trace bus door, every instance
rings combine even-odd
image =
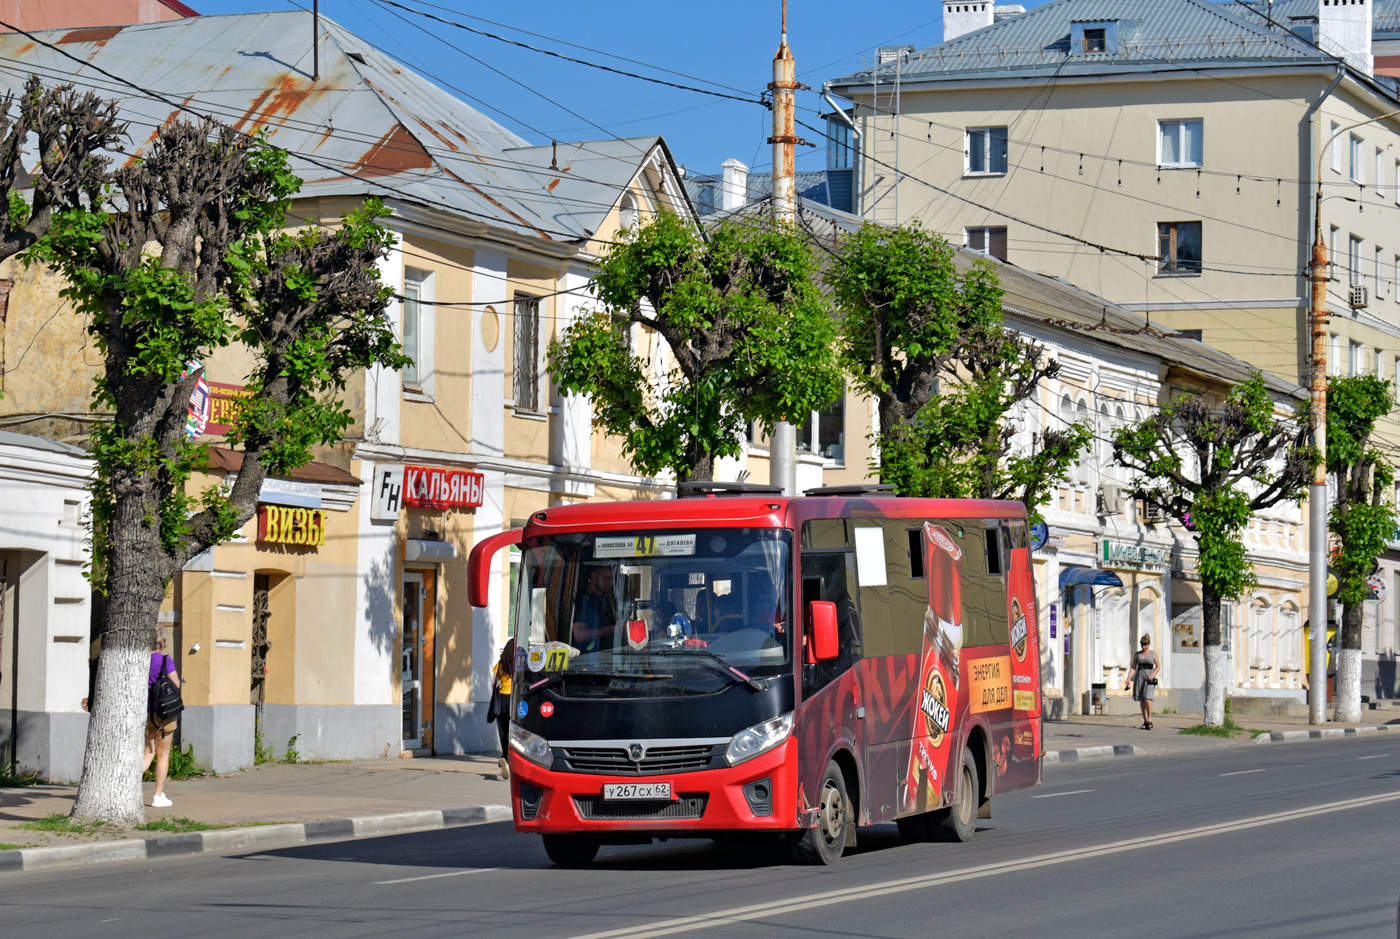
[[[800,559],[801,601],[805,625],[809,603],[813,601],[833,602],[836,608],[840,651],[836,658],[816,663],[808,652],[805,640],[801,667],[802,703],[799,719],[799,809],[814,808],[833,741],[844,736],[854,743],[856,698],[853,664],[861,658],[860,615],[855,595],[854,557],[850,551],[811,550],[803,548]]]
[[[1039,781],[1041,746],[1041,686],[1038,615],[1035,603],[1034,576],[1029,545],[1029,534],[1026,522],[1020,519],[1007,519],[1002,522],[1003,549],[1007,559],[1006,578],[1012,689],[1012,714],[1009,751],[995,754],[999,772],[1006,763],[1005,776],[998,781],[1005,787],[1030,786]]]

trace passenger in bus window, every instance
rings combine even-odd
[[[584,592],[579,597],[572,626],[571,644],[579,648],[585,654],[611,648],[617,616],[615,599],[613,594],[614,576],[611,568],[604,565],[596,565],[587,569]]]

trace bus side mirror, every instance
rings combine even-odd
[[[836,658],[839,653],[839,644],[836,606],[834,602],[826,601],[810,601],[809,606],[809,613],[812,630],[811,637],[813,657],[818,661],[826,661]]]

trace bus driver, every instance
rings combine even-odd
[[[613,593],[614,577],[612,569],[607,566],[598,565],[587,568],[585,587],[578,600],[572,625],[571,644],[585,654],[611,648],[617,618],[616,603]]]

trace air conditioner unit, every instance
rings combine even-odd
[[[1357,284],[1358,285],[1351,285],[1349,291],[1349,304],[1351,308],[1356,309],[1366,308],[1368,305],[1368,291],[1366,286]]]
[[[1138,516],[1141,521],[1148,524],[1155,524],[1168,521],[1168,517],[1165,511],[1159,506],[1151,503],[1146,500],[1139,500],[1139,512]]]
[[[1122,512],[1122,490],[1118,484],[1105,483],[1100,489],[1098,498],[1099,516],[1116,516]]]

